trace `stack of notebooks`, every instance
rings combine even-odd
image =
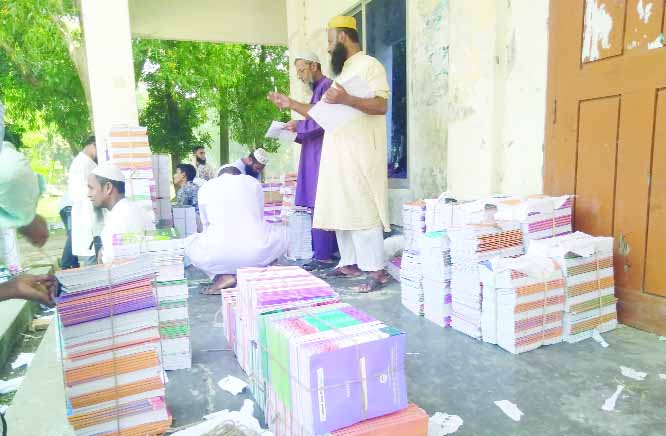
[[[564,282],[562,271],[551,259],[529,255],[513,258],[497,258],[479,263],[479,271],[483,289],[482,332],[484,342],[496,344],[510,352],[516,354],[533,350],[543,345],[548,345],[561,342],[563,334]]]
[[[262,185],[262,189],[264,193],[264,218],[266,222],[273,223],[277,223],[282,221],[282,216],[283,196],[281,192],[282,183],[279,178],[273,178],[271,179],[267,179]]]
[[[443,231],[451,226],[452,211],[452,207],[457,201],[452,197],[445,193],[436,199],[425,199],[425,223],[426,231],[429,232]]]
[[[397,282],[401,282],[401,269],[402,255],[399,255],[390,260],[387,265],[387,271]]]
[[[155,216],[153,206],[153,201],[157,196],[156,188],[152,164],[152,159],[146,127],[114,126],[111,131],[106,144],[107,159],[119,167],[126,178],[126,197],[141,206],[154,222]]]
[[[405,358],[405,334],[378,321],[367,314],[347,304],[340,303],[315,307],[305,307],[290,311],[261,315],[260,342],[267,368],[265,372],[267,391],[266,415],[270,430],[276,434],[303,435],[320,435],[403,409],[407,406],[407,396],[404,366]]]
[[[110,264],[57,272],[56,276],[62,286],[62,293],[57,302],[61,348],[68,418],[77,435],[118,434],[161,434],[170,427],[171,419],[164,401],[165,394],[162,363],[160,359],[160,341],[156,299],[152,284],[157,271],[148,256],[130,260],[123,260]]]
[[[403,234],[405,241],[405,250],[418,250],[419,238],[426,230],[425,218],[426,208],[426,203],[423,201],[407,202],[403,204],[402,212]]]
[[[156,187],[155,190],[155,197],[153,200],[153,207],[158,225],[158,227],[173,227],[173,219],[170,199],[171,197],[172,175],[171,156],[167,154],[155,154],[151,156],[154,178]]]
[[[451,270],[450,241],[445,232],[429,232],[422,235],[420,242],[420,254],[423,278],[422,282],[423,286],[424,317],[442,327],[450,326],[452,313],[451,300]]]
[[[295,204],[295,198],[297,183],[297,173],[288,173],[281,176],[280,181],[281,185],[280,188],[280,192],[282,195],[282,209],[281,214],[283,221],[287,219],[296,211],[307,211],[306,208],[297,207]]]
[[[193,206],[173,206],[172,209],[173,224],[181,238],[185,238],[198,232],[198,219],[196,211]]]
[[[237,288],[230,288],[222,291],[221,295],[222,299],[222,305],[223,327],[225,337],[229,346],[236,355],[237,344],[236,335],[236,320],[237,302],[238,292]]]
[[[423,268],[421,262],[420,252],[416,250],[404,250],[402,256],[400,273],[401,295],[402,304],[413,313],[419,316],[423,316],[424,310]]]
[[[288,242],[287,257],[292,260],[307,260],[313,258],[312,237],[312,215],[306,210],[299,208],[299,210],[291,212],[287,219],[287,226]]]
[[[447,231],[450,240],[451,250],[452,271],[451,275],[452,315],[451,327],[477,339],[481,339],[481,323],[482,291],[479,274],[478,263],[496,257],[514,257],[524,254],[522,234],[519,222],[497,222],[493,224],[475,224],[452,228]]]
[[[510,198],[496,202],[497,210],[495,218],[499,220],[515,220],[520,222],[524,235],[525,249],[527,250],[530,241],[554,237],[568,234],[572,232],[573,196],[569,195],[557,197],[551,197],[543,195],[520,198]]]
[[[114,239],[114,251],[124,258],[146,257],[151,259],[157,270],[157,275],[154,282],[158,306],[159,327],[162,347],[162,357],[165,370],[187,369],[191,367],[192,356],[191,352],[188,301],[189,291],[184,269],[184,240],[178,239],[175,229],[161,229],[144,236],[139,236],[131,234],[117,235]]]
[[[617,325],[616,298],[614,294],[613,247],[613,237],[594,237],[581,232],[543,240],[531,241],[529,254],[548,257],[554,260],[563,271],[566,287],[565,291],[564,340],[571,343],[577,342],[591,337],[594,329],[602,333],[615,329]]]
[[[428,431],[429,417],[425,411],[413,404],[409,404],[408,408],[383,416],[367,420],[343,429],[331,432],[331,436],[428,436]]]

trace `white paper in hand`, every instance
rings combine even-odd
[[[333,132],[345,124],[364,115],[363,112],[349,106],[338,104],[332,104],[326,103],[323,99],[312,107],[308,113],[326,132]],[[373,94],[367,82],[358,76],[355,75],[340,83],[349,95],[361,98],[372,98]]]
[[[270,126],[265,136],[267,138],[277,139],[281,141],[290,142],[294,142],[296,138],[297,134],[286,129],[286,123],[277,121],[273,121]]]

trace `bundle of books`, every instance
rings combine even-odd
[[[165,394],[162,363],[160,359],[160,341],[156,299],[152,283],[157,272],[149,257],[143,257],[132,260],[123,260],[110,264],[57,272],[56,276],[62,286],[62,293],[56,302],[61,336],[61,351],[68,419],[77,435],[117,434],[161,434],[171,426],[171,418],[164,401]]]
[[[520,222],[524,237],[525,249],[527,250],[530,241],[554,237],[572,233],[573,196],[569,195],[554,197],[539,195],[520,198],[509,198],[496,202],[497,210],[494,217],[499,220],[515,220]]]
[[[170,198],[171,200],[172,173],[171,156],[167,154],[153,154],[151,158],[154,178],[156,187],[155,190],[155,197],[153,200],[153,207],[156,217],[158,227],[170,227],[174,226]]]
[[[426,230],[425,218],[426,208],[426,203],[423,201],[407,202],[403,204],[402,212],[403,234],[405,241],[404,250],[418,250],[419,238]]]
[[[563,334],[564,281],[561,269],[551,259],[530,255],[513,258],[497,258],[479,263],[479,271],[483,289],[482,334],[484,342],[496,344],[510,352],[516,354],[533,350],[543,345],[548,345],[561,342]]]
[[[120,168],[126,179],[126,197],[140,205],[153,221],[155,221],[155,213],[153,209],[153,201],[157,196],[156,188],[152,164],[152,158],[146,128],[135,126],[113,126],[106,144],[106,158]]]
[[[613,245],[613,237],[594,237],[581,232],[576,232],[572,234],[548,239],[532,241],[530,245],[529,254],[550,257],[563,271],[565,283],[564,341],[572,343],[590,338],[595,329],[601,333],[615,329],[617,325],[617,312],[616,307],[617,299],[614,294]]]
[[[156,291],[163,364],[166,370],[173,370],[190,368],[192,359],[191,350],[188,305],[189,291],[184,269],[184,240],[178,239],[175,229],[161,229],[144,236],[131,234],[117,235],[114,239],[114,250],[123,258],[147,257],[151,259],[157,270],[154,286]]]
[[[236,330],[236,318],[238,290],[235,287],[222,291],[221,295],[222,299],[222,305],[223,327],[225,337],[230,348],[231,348],[235,354],[237,349]]]
[[[451,326],[455,329],[477,339],[481,339],[481,323],[482,291],[479,274],[478,263],[496,257],[514,257],[524,254],[522,234],[519,222],[500,222],[493,224],[475,224],[451,228],[447,232],[450,240],[451,250],[452,272],[451,276],[452,314]]]
[[[428,431],[429,417],[425,411],[411,403],[407,408],[384,416],[367,420],[343,429],[331,432],[331,436],[424,436],[428,435]]]
[[[401,272],[402,254],[390,259],[387,265],[387,271],[397,282],[401,282]]]
[[[291,215],[296,212],[308,212],[307,208],[298,207],[295,203],[295,199],[297,183],[297,173],[288,173],[281,176],[280,181],[281,185],[280,188],[280,192],[282,195],[282,209],[281,214],[283,221],[288,220]]]
[[[266,222],[273,223],[277,223],[282,221],[283,194],[281,193],[282,181],[278,178],[271,179],[267,179],[262,185],[262,189],[264,193],[264,218]]]
[[[312,215],[306,210],[301,209],[291,213],[287,219],[287,229],[288,241],[287,258],[294,260],[305,260],[313,258],[312,235]]]
[[[416,250],[404,250],[402,256],[400,273],[401,295],[401,302],[405,307],[418,316],[423,316],[424,310],[423,268],[421,262],[420,252]]]
[[[176,229],[180,238],[184,238],[198,232],[198,219],[196,209],[192,206],[173,206],[172,209],[173,225]]]
[[[442,327],[450,326],[452,313],[451,300],[451,268],[450,241],[445,232],[427,232],[420,238],[420,254],[423,278],[422,282],[423,286],[424,317]]]

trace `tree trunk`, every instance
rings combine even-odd
[[[219,147],[220,165],[223,165],[229,162],[229,129],[228,114],[225,107],[221,106],[218,108],[219,120],[219,127],[220,143]]]

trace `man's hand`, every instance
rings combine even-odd
[[[48,226],[46,222],[42,216],[36,215],[32,222],[26,226],[19,228],[18,231],[24,236],[35,246],[40,247],[44,246],[49,236]]]
[[[331,104],[342,104],[351,106],[350,101],[351,97],[341,85],[337,84],[335,86],[331,86],[324,96],[324,102]]]
[[[29,300],[51,306],[54,304],[54,300],[57,284],[54,276],[42,275],[23,275],[0,285],[0,300],[15,298]]]
[[[292,103],[291,99],[287,96],[283,94],[276,92],[270,92],[267,98],[277,107],[282,110],[285,109],[291,109]]]
[[[298,121],[296,120],[290,120],[290,121],[286,123],[285,129],[292,132],[297,132],[297,127]]]

